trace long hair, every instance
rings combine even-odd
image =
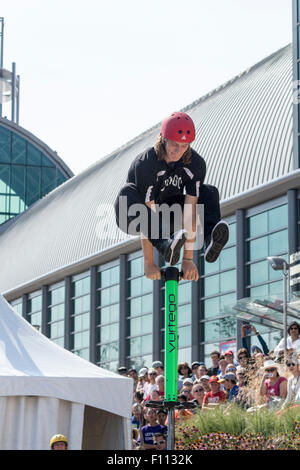
[[[163,160],[166,154],[165,147],[165,143],[163,138],[160,133],[154,146],[154,148],[155,152],[158,158],[158,160]],[[191,163],[191,159],[192,151],[190,145],[189,147],[186,151],[181,158],[182,158],[183,162],[185,165],[189,165]]]

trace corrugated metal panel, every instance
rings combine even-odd
[[[218,89],[185,108],[196,124],[197,137],[193,146],[206,160],[208,168],[206,182],[217,185],[223,200],[289,172],[292,168],[292,65],[291,46],[287,46]],[[130,163],[139,152],[154,144],[160,128],[158,124],[112,154],[93,165],[77,176],[72,178],[39,201],[0,232],[0,292],[4,292],[98,253],[129,238],[116,228],[113,208],[108,211],[107,217],[103,217],[103,207],[112,205],[119,190],[125,181]]]

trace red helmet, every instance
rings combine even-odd
[[[161,128],[161,134],[163,138],[166,138],[176,142],[185,142],[190,143],[194,141],[195,137],[195,127],[193,122],[191,118],[186,113],[180,112],[174,112],[170,116],[163,120]]]

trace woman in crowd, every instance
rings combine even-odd
[[[295,321],[293,321],[289,326],[287,331],[289,336],[287,338],[287,349],[293,349],[298,355],[300,352],[300,324]],[[277,356],[282,354],[284,351],[284,337],[279,343],[274,350],[274,354]]]
[[[195,398],[192,400],[195,404],[196,402],[197,407],[202,407],[203,400],[205,393],[205,391],[203,387],[200,383],[195,383],[193,386],[192,390],[192,394]]]
[[[146,387],[146,392],[145,390],[146,396],[147,396],[152,393],[152,391],[157,389],[156,380],[157,375],[158,375],[157,371],[153,368],[150,368],[148,372],[149,383],[148,384]]]
[[[299,360],[296,353],[295,353],[287,357],[286,365],[291,375],[288,380],[286,401],[285,399],[282,408],[286,408],[286,407],[291,405],[300,404],[300,379]]]
[[[242,348],[238,350],[237,354],[237,358],[239,365],[243,367],[247,367],[249,358],[249,354],[247,349],[246,348]]]
[[[279,364],[271,360],[267,360],[264,364],[264,374],[261,381],[260,388],[260,394],[262,397],[266,397],[266,403],[269,405],[273,397],[277,397],[285,400],[287,393],[287,378],[280,376],[278,370]]]
[[[177,368],[180,380],[182,380],[182,381],[187,378],[191,378],[192,376],[192,371],[187,362],[183,362],[185,363],[179,363]]]

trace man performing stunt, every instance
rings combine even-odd
[[[149,148],[137,156],[132,163],[129,169],[126,183],[119,193],[115,203],[116,220],[119,228],[126,233],[133,235],[140,233],[144,258],[144,269],[146,277],[153,280],[161,278],[160,268],[154,263],[153,248],[154,246],[168,263],[173,266],[179,262],[181,249],[183,247],[183,255],[181,268],[184,279],[197,281],[199,276],[197,267],[193,261],[193,254],[197,223],[197,204],[204,205],[204,233],[205,261],[210,262],[215,262],[229,238],[229,229],[227,223],[220,220],[219,192],[215,186],[203,184],[206,172],[206,165],[204,159],[189,146],[195,139],[195,126],[190,116],[182,112],[175,112],[162,122],[160,134],[154,147]],[[173,215],[166,220],[159,208],[165,207],[174,208]],[[141,222],[134,208],[145,215]],[[179,218],[175,207],[182,209]],[[134,225],[138,220],[140,224]]]

